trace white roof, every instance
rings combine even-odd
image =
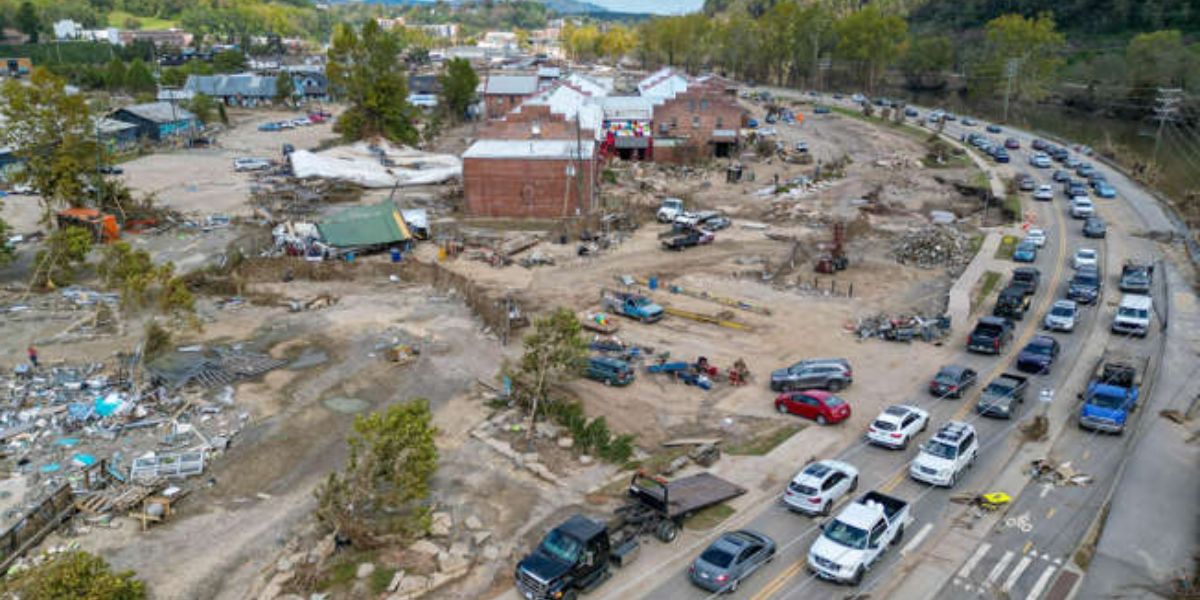
[[[595,104],[592,98],[568,86],[558,86],[553,89],[537,95],[526,101],[521,105],[544,105],[549,106],[551,112],[562,116],[568,121],[575,120],[578,115],[580,127],[584,129],[593,129],[596,139],[602,138],[603,111]],[[514,112],[520,112],[520,106]]]
[[[882,506],[870,506],[857,502],[849,504],[837,517],[838,520],[852,526],[869,531],[883,514],[883,510]]]
[[[643,120],[648,121],[652,119],[654,106],[656,103],[654,99],[640,96],[610,96],[600,100],[605,120]]]
[[[1151,297],[1149,296],[1138,294],[1124,294],[1121,299],[1120,303],[1120,307],[1139,309],[1149,309],[1152,303]]]
[[[594,152],[594,143],[587,141],[580,144],[573,140],[491,140],[477,140],[463,155],[463,159],[516,159],[539,160],[567,160],[576,158],[591,159]]]
[[[669,68],[663,68],[638,83],[638,90],[641,95],[649,97],[672,98],[679,93],[686,91],[689,85],[689,79]]]
[[[611,94],[614,88],[614,80],[610,77],[597,77],[580,73],[572,73],[565,78],[566,82],[596,97],[602,97]]]

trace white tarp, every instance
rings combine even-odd
[[[390,188],[396,185],[407,186],[435,184],[462,177],[462,160],[453,155],[428,153],[406,147],[398,147],[382,142],[374,144],[358,142],[351,145],[337,147],[318,153],[300,150],[291,153],[290,158],[294,175],[299,178],[320,178],[349,182],[369,188]]]

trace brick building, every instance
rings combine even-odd
[[[590,213],[598,195],[594,192],[598,181],[595,144],[564,140],[503,140],[491,139],[477,141],[463,155],[463,170],[465,205],[467,214],[474,216],[522,218],[568,218]]]
[[[537,75],[489,75],[486,79],[483,93],[487,117],[492,119],[502,117],[539,91],[538,79]]]
[[[674,89],[671,96],[663,99],[661,104],[654,107],[653,120],[655,159],[670,162],[681,162],[704,157],[727,157],[732,155],[739,143],[739,131],[745,112],[737,103],[736,90],[717,78],[690,80],[685,90]]]

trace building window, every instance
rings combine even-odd
[[[688,104],[689,108],[689,112],[695,112],[696,110],[696,103],[694,99],[689,99]]]
[[[700,126],[700,117],[698,116],[693,116],[692,119],[692,128],[697,130]]]
[[[709,102],[707,99],[703,99],[700,104],[700,108],[702,112],[708,110],[709,108]]]
[[[719,129],[723,128],[723,118],[719,116],[716,119],[716,123],[715,128]]]
[[[672,117],[670,120],[670,128],[674,129],[675,128],[677,127],[677,121],[676,117]]]
[[[669,128],[668,123],[663,122],[659,124],[659,126],[660,134],[664,135],[668,133]]]

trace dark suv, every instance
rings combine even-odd
[[[771,373],[770,388],[774,391],[797,390],[820,388],[835,392],[842,390],[853,382],[853,371],[847,359],[809,359],[794,364],[784,369],[775,370]]]
[[[976,352],[994,354],[1000,354],[1012,340],[1014,333],[1014,323],[1006,317],[981,317],[968,339],[967,350]]]
[[[1000,292],[993,311],[993,316],[1010,318],[1016,320],[1021,320],[1030,307],[1032,296],[1025,292],[1026,287],[1018,285],[1010,285]]]
[[[1087,266],[1077,270],[1069,282],[1067,294],[1067,299],[1076,301],[1082,304],[1093,304],[1099,299],[1102,279],[1097,268],[1093,266]]]

